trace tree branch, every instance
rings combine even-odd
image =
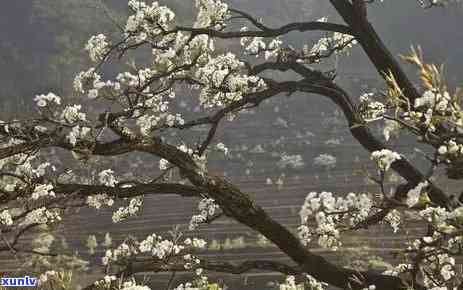
[[[178,26],[173,30],[168,33],[180,31],[190,32],[192,36],[206,34],[212,37],[215,37],[223,39],[247,37],[275,37],[286,34],[293,31],[305,32],[310,31],[327,31],[336,32],[353,35],[352,30],[347,26],[339,24],[316,21],[312,21],[310,22],[297,22],[288,24],[275,29],[269,28],[265,28],[261,26],[262,30],[246,31],[233,31],[225,32],[207,28],[195,28],[180,26]]]
[[[265,260],[247,261],[240,263],[218,262],[213,262],[202,260],[198,266],[199,267],[206,270],[216,272],[234,274],[239,275],[254,270],[277,272],[288,275],[297,275],[303,273],[298,267],[286,265],[286,264],[274,261]],[[148,272],[152,272],[156,273],[161,272],[182,272],[186,271],[183,263],[168,263],[168,264],[161,262],[151,260],[139,261],[133,263],[126,269],[117,275],[127,277],[139,273]],[[83,290],[93,290],[97,289],[94,284],[86,286]]]
[[[380,75],[385,79],[388,74],[391,73],[401,88],[404,94],[409,100],[413,104],[416,98],[420,98],[420,94],[416,88],[407,76],[374,29],[372,25],[368,22],[366,18],[362,21],[360,21],[358,14],[359,13],[349,1],[343,0],[330,0],[331,3],[349,26],[352,30],[358,42],[359,42]],[[356,4],[361,7],[358,9],[366,9],[364,6]],[[355,1],[355,3],[360,3],[360,1]],[[359,12],[363,14],[367,12]]]
[[[66,195],[69,194],[76,194],[84,197],[96,194],[106,194],[113,197],[128,198],[144,195],[163,194],[174,194],[186,197],[198,197],[202,192],[195,187],[176,183],[152,183],[148,184],[137,184],[131,187],[111,187],[100,185],[72,184],[59,184],[54,187],[54,192]]]

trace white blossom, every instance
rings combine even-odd
[[[386,141],[390,141],[389,140],[393,135],[395,136],[399,134],[401,128],[400,123],[394,120],[387,120],[389,119],[385,120],[385,125],[383,129],[383,136],[384,136]]]
[[[9,211],[5,209],[0,212],[0,224],[6,225],[9,226],[13,224],[13,220],[11,215]]]
[[[367,218],[372,208],[373,204],[372,200],[365,194],[358,194],[350,193],[345,197],[334,197],[331,192],[320,192],[322,193],[310,192],[306,198],[300,212],[301,221],[301,225],[298,229],[300,239],[304,244],[308,244],[314,236],[318,238],[318,244],[325,248],[331,248],[335,251],[341,244],[339,226],[346,224],[349,226],[354,226]],[[315,222],[315,226],[311,225]]]
[[[28,212],[24,219],[23,223],[24,225],[39,224],[48,224],[53,223],[59,221],[61,221],[61,216],[60,216],[58,211],[56,210],[50,210],[44,207],[41,207]]]
[[[59,274],[55,271],[53,270],[49,270],[39,276],[39,285],[41,285],[47,282],[52,278],[56,277]]]
[[[196,229],[200,224],[204,223],[210,218],[214,217],[220,207],[215,203],[214,199],[208,198],[204,198],[199,202],[198,206],[198,210],[199,214],[197,215],[193,215],[190,221],[189,225],[189,229],[192,230]]]
[[[102,171],[98,174],[99,182],[102,184],[106,186],[113,187],[116,185],[118,181],[114,175],[114,171],[111,169],[107,169]]]
[[[110,288],[112,282],[117,280],[117,277],[113,275],[105,275],[102,279],[95,282],[94,285],[101,288]]]
[[[369,122],[377,120],[382,118],[386,111],[386,108],[384,104],[380,102],[376,101],[371,101],[370,99],[375,94],[371,93],[367,93],[360,96],[360,100],[361,106],[363,109],[361,113],[363,118],[366,122]]]
[[[89,196],[88,195],[86,202],[89,207],[93,207],[94,208],[99,209],[104,205],[108,206],[112,206],[114,204],[114,200],[111,198],[106,194],[97,194]]]
[[[435,110],[443,112],[446,111],[451,99],[451,98],[448,92],[445,92],[442,94],[438,92],[434,92],[429,90],[424,93],[422,97],[420,98],[415,99],[414,106],[415,108],[426,107],[431,108],[435,108]]]
[[[255,92],[260,91],[266,88],[266,85],[262,78],[255,76],[250,76],[240,73],[244,66],[244,63],[239,60],[233,53],[229,52],[227,54],[221,55],[211,59],[203,66],[198,69],[195,74],[205,85],[202,89],[199,96],[200,104],[206,108],[217,107],[221,107],[242,99],[243,95]]]
[[[162,158],[161,160],[160,158],[159,164],[159,168],[160,170],[164,170],[168,169],[169,163],[167,160]]]
[[[308,274],[306,276],[307,282],[311,290],[325,290],[328,285],[327,283],[321,282],[317,280],[312,276]]]
[[[389,169],[394,161],[402,159],[401,155],[388,149],[383,149],[381,150],[372,152],[371,157],[372,160],[375,161],[380,170],[385,171],[389,170]]]
[[[34,100],[37,104],[38,107],[44,107],[51,103],[53,103],[59,105],[61,104],[61,98],[53,93],[52,94],[51,92],[46,95],[37,95],[34,99]]]
[[[208,27],[212,26],[216,28],[220,28],[224,23],[224,22],[228,16],[228,5],[220,0],[196,0],[196,8],[198,9],[197,18],[194,27],[199,28]]]
[[[120,261],[130,257],[137,254],[138,253],[138,249],[133,246],[128,244],[124,242],[124,243],[120,244],[116,249],[113,250],[107,249],[104,256],[102,259],[102,263],[105,265],[109,265],[110,263]]]
[[[87,137],[91,130],[89,127],[87,127],[76,125],[77,126],[73,126],[66,137],[70,144],[74,146],[76,145],[78,140],[84,139]]]
[[[33,200],[36,200],[42,197],[55,197],[55,192],[54,194],[53,188],[54,188],[52,184],[40,184],[36,186],[35,185],[34,191],[33,191],[31,196]]]
[[[106,36],[102,34],[97,34],[99,35],[92,36],[88,41],[85,47],[85,50],[87,50],[89,54],[91,60],[95,62],[101,61],[109,50],[110,49],[110,45],[107,40]]]
[[[77,92],[84,93],[91,89],[93,89],[94,85],[94,83],[98,83],[100,81],[101,77],[97,72],[96,74],[95,68],[91,67],[87,71],[83,71],[77,74],[75,78],[73,83],[74,89]]]
[[[136,215],[141,209],[143,203],[143,199],[141,198],[135,198],[131,199],[128,205],[124,207],[120,207],[117,211],[113,213],[112,218],[113,222],[116,223],[120,222],[128,218],[128,217]]]
[[[61,118],[66,122],[71,124],[80,121],[86,121],[86,114],[81,112],[80,111],[82,107],[81,105],[73,105],[71,106],[66,106],[61,115]]]
[[[427,188],[429,184],[427,181],[425,181],[420,183],[416,186],[416,187],[410,190],[409,191],[407,194],[407,198],[406,202],[408,206],[410,208],[417,204],[418,204],[419,201],[423,190]]]
[[[390,225],[393,230],[394,234],[395,233],[399,230],[399,226],[401,222],[401,219],[400,212],[395,209],[392,209],[384,218],[385,221]]]
[[[308,58],[316,56],[322,56],[327,55],[331,52],[329,51],[333,51],[337,54],[343,53],[347,53],[352,46],[357,43],[354,37],[350,35],[335,32],[330,35],[325,37],[320,38],[317,43],[312,46],[310,49],[308,45],[304,46],[303,50],[304,56]]]
[[[443,156],[455,157],[462,156],[463,154],[463,144],[459,144],[455,139],[450,139],[438,148],[438,153]]]
[[[226,145],[222,143],[218,143],[216,146],[216,147],[218,150],[223,152],[225,156],[226,155],[227,155],[229,151],[229,149],[225,146]]]

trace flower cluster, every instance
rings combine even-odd
[[[94,88],[94,84],[100,82],[101,77],[97,72],[96,74],[95,68],[90,68],[86,71],[83,71],[77,74],[75,78],[73,83],[74,89],[77,92],[84,93],[89,91],[89,90]]]
[[[337,54],[346,53],[357,43],[354,37],[350,35],[335,32],[330,36],[322,37],[317,43],[310,48],[308,45],[304,45],[303,50],[303,60],[305,59],[309,60],[314,59],[318,60],[329,55],[333,52]]]
[[[181,115],[182,114],[172,114],[166,113],[156,114],[153,110],[147,114],[142,115],[137,119],[136,123],[140,128],[140,132],[144,135],[148,136],[152,131],[155,127],[162,126],[162,121],[164,121],[164,125],[169,126],[167,127],[172,127],[176,125],[183,125],[185,121]]]
[[[140,243],[139,248],[140,252],[143,253],[149,252],[152,256],[162,260],[163,259],[172,254],[177,256],[185,247],[182,245],[175,245],[173,241],[163,239],[162,237],[155,234],[152,234]]]
[[[47,168],[51,167],[49,162],[45,162],[40,164],[36,167],[31,163],[37,156],[36,155],[32,155],[32,156],[24,158],[20,158],[17,160],[21,160],[20,164],[16,167],[16,173],[26,178],[27,179],[33,179],[41,177],[46,173]],[[54,168],[52,165],[52,169]]]
[[[122,262],[125,260],[138,253],[137,249],[134,245],[130,245],[124,242],[124,243],[120,244],[117,248],[112,250],[110,249],[106,250],[105,255],[102,259],[103,266],[104,265],[109,265],[110,263],[117,262]]]
[[[455,276],[455,259],[447,254],[439,254],[435,256],[431,256],[429,260],[430,263],[425,266],[432,271],[438,271],[440,275],[439,280],[447,281],[451,279]],[[424,279],[424,284],[430,287],[437,287],[436,282],[435,284],[435,279],[431,279],[434,277],[425,276],[429,279]]]
[[[136,109],[133,116],[137,118],[136,123],[140,128],[141,133],[144,135],[149,135],[153,129],[160,128],[164,126],[169,127],[173,127],[177,125],[183,125],[185,122],[181,114],[177,113],[169,113],[169,101],[175,98],[175,93],[171,90],[167,90],[161,93],[157,94],[145,92],[144,94],[145,98],[136,105],[138,107],[143,109]],[[125,85],[126,80],[121,79],[121,83]]]
[[[113,213],[112,218],[113,222],[116,223],[120,222],[128,218],[129,217],[133,216],[138,213],[141,209],[143,203],[143,199],[140,197],[136,198],[131,199],[128,205],[124,207],[120,207],[117,211]]]
[[[450,234],[457,232],[461,225],[463,221],[463,207],[457,207],[451,211],[447,211],[447,210],[441,207],[428,207],[419,213],[421,217],[439,231],[443,233]]]
[[[117,288],[119,290],[151,290],[151,288],[145,285],[136,284],[138,283],[133,279],[127,281],[123,281],[122,277],[118,280],[116,276],[112,275],[106,275],[102,279],[95,282],[94,284],[97,288],[98,289],[117,289],[113,286],[117,280]]]
[[[103,278],[103,279],[95,281],[94,284],[98,289],[110,289],[111,286],[113,282],[117,280],[117,277],[113,275],[105,275]]]
[[[451,281],[455,276],[455,259],[447,253],[443,252],[438,248],[431,244],[439,238],[439,234],[434,234],[434,236],[426,236],[421,239],[417,239],[412,243],[412,247],[409,247],[409,251],[416,251],[427,257],[426,259],[426,263],[419,265],[420,269],[424,273],[423,284],[429,289],[442,289],[440,288],[435,288],[443,284],[452,285]],[[448,288],[446,287],[443,289],[455,289],[451,287]]]
[[[222,289],[218,284],[214,283],[210,283],[208,277],[202,275],[202,269],[197,269],[196,274],[199,277],[191,282],[182,283],[177,286],[174,290],[203,290],[207,289],[222,290]]]
[[[189,225],[189,229],[192,230],[196,229],[199,225],[208,221],[208,219],[214,217],[220,208],[215,202],[214,199],[208,198],[204,198],[199,202],[198,207],[199,214],[197,215],[193,215],[190,221]]]
[[[93,207],[94,208],[99,209],[104,205],[111,207],[114,203],[114,199],[110,198],[107,194],[97,194],[95,195],[88,196],[86,202],[89,207]]]
[[[419,203],[420,199],[422,196],[423,190],[425,190],[429,185],[430,184],[426,181],[419,183],[416,187],[410,190],[407,194],[407,198],[406,202],[409,207],[412,207]]]
[[[317,236],[319,245],[325,248],[331,248],[335,250],[341,245],[340,236],[340,229],[352,227],[364,220],[368,217],[372,209],[373,203],[371,199],[365,194],[358,194],[350,193],[345,197],[334,197],[331,192],[323,192],[321,193],[311,192],[306,198],[304,203],[300,212],[301,221],[301,225],[298,229],[300,238],[303,243],[307,244],[311,241],[313,236]],[[315,227],[310,224],[315,222]]]
[[[169,164],[168,160],[167,160],[163,158],[161,160],[160,158],[159,165],[159,169],[162,170],[167,170],[169,166]]]
[[[203,240],[195,238],[192,239],[188,238],[182,242],[178,242],[177,239],[173,240],[164,239],[162,236],[155,234],[151,234],[140,242],[133,240],[120,244],[115,250],[108,249],[102,259],[103,265],[108,265],[112,263],[121,263],[139,254],[149,254],[154,258],[161,260],[167,259],[173,257],[182,257],[185,269],[192,269],[193,263],[197,265],[201,262],[200,260],[189,252],[196,249],[202,249],[206,246],[206,242]]]
[[[44,107],[51,103],[53,103],[57,105],[60,105],[61,103],[61,98],[53,93],[52,94],[51,92],[46,95],[42,94],[43,95],[37,95],[34,99],[34,101],[36,101],[38,107]]]
[[[371,157],[372,160],[375,161],[379,169],[384,172],[388,170],[394,161],[402,159],[401,155],[388,149],[383,149],[381,150],[372,152]]]
[[[437,91],[428,90],[423,93],[422,97],[415,99],[414,106],[416,108],[435,108],[433,109],[439,112],[445,112],[450,104],[451,98],[448,92],[445,92],[441,93]]]
[[[157,36],[163,31],[168,30],[172,24],[175,17],[175,13],[165,6],[160,6],[158,2],[153,2],[149,5],[142,1],[130,0],[128,4],[130,8],[134,13],[133,15],[129,16],[125,28],[125,33],[128,35],[133,37],[138,40],[137,42],[144,40],[149,36]]]
[[[74,105],[70,106],[66,106],[63,110],[61,115],[61,119],[67,123],[73,124],[74,123],[81,121],[86,121],[86,114],[80,111],[82,107],[81,105]]]
[[[91,128],[83,126],[77,125],[75,127],[74,125],[67,135],[66,138],[72,146],[75,146],[77,144],[78,140],[83,140],[89,137],[89,133],[91,132]]]
[[[187,238],[186,240],[185,238],[184,244],[192,247],[198,249],[204,249],[206,245],[207,244],[205,240],[196,238],[190,239],[191,238]]]
[[[224,25],[225,20],[229,17],[228,5],[220,0],[196,0],[196,8],[198,9],[197,18],[194,27],[199,28],[212,27],[216,29],[221,29]]]
[[[106,36],[102,34],[97,34],[99,35],[92,36],[88,41],[85,47],[85,50],[87,50],[89,54],[90,59],[95,62],[103,60],[110,48],[110,44],[107,41],[107,40]]]
[[[325,290],[328,285],[327,283],[321,282],[317,280],[312,276],[307,274],[306,276],[307,280],[307,284],[308,284],[311,290]]]
[[[207,108],[224,106],[232,102],[241,100],[244,95],[260,91],[265,89],[266,85],[262,78],[255,76],[250,76],[240,73],[244,66],[244,63],[239,60],[234,54],[229,52],[229,53],[215,57],[210,59],[208,63],[198,69],[196,73],[196,76],[204,85],[199,97],[201,105]]]
[[[304,283],[297,284],[296,281],[295,277],[291,275],[287,276],[284,283],[279,284],[279,289],[282,290],[301,290],[306,289],[304,285]],[[317,281],[313,276],[307,274],[305,283],[309,288],[307,289],[316,290],[324,290],[329,285],[326,283]]]
[[[58,211],[59,210],[50,210],[44,207],[40,207],[40,208],[35,209],[27,213],[22,224],[26,226],[28,225],[35,224],[49,224],[61,221],[61,217]]]
[[[38,184],[40,185],[36,185],[33,191],[31,196],[33,200],[36,200],[42,197],[55,197],[55,192],[54,194],[53,188],[54,188],[52,184]]]
[[[383,275],[393,276],[397,277],[400,274],[408,271],[412,269],[414,267],[410,264],[400,264],[394,267],[388,267],[390,268],[385,271],[384,270]]]
[[[224,155],[227,155],[229,151],[229,150],[225,145],[224,143],[218,143],[217,145],[216,143],[216,148],[220,151],[224,153]]]
[[[56,277],[59,274],[55,271],[53,270],[49,270],[39,276],[39,285],[41,285],[48,282]]]
[[[130,281],[124,281],[126,282],[122,283],[122,287],[121,290],[151,290],[151,288],[145,285],[137,285],[136,281],[132,280]]]
[[[369,122],[377,120],[382,119],[382,118],[386,111],[386,108],[384,104],[380,102],[376,101],[371,101],[371,97],[373,97],[374,93],[367,93],[360,96],[360,107],[362,108],[361,113],[363,119],[367,122]]]
[[[401,127],[399,122],[398,122],[394,120],[390,120],[386,119],[384,122],[383,135],[386,141],[390,141],[389,140],[392,136],[396,136],[399,135]]]
[[[417,68],[424,90],[421,96],[417,97],[411,102],[403,93],[394,77],[391,74],[388,78],[389,83],[388,100],[395,110],[395,114],[405,129],[415,134],[420,141],[430,144],[434,146],[438,145],[439,163],[444,163],[447,167],[447,177],[454,179],[462,179],[461,166],[463,163],[463,147],[458,139],[452,137],[461,135],[463,132],[463,112],[461,108],[461,97],[458,88],[453,95],[449,91],[444,78],[442,68],[432,64],[427,64],[423,62],[421,52],[413,49],[411,53],[403,59],[412,64]]]
[[[101,76],[95,71],[95,68],[90,68],[86,71],[83,71],[77,74],[74,80],[74,91],[87,95],[89,99],[95,99],[98,97],[104,96],[113,97],[121,94],[121,84],[117,81],[112,81],[108,80],[105,82],[101,80]]]
[[[300,290],[304,289],[303,285],[298,285],[297,286],[295,277],[291,275],[290,275],[286,277],[285,282],[279,285],[279,289],[282,290]]]
[[[388,223],[391,227],[394,233],[395,233],[399,230],[399,226],[401,222],[401,218],[399,210],[393,209],[384,217],[384,221]]]
[[[446,141],[443,146],[442,144],[438,149],[438,153],[443,156],[452,157],[456,157],[463,156],[463,144],[458,144],[455,139],[450,139],[452,140]]]
[[[13,224],[13,221],[12,217],[10,213],[7,209],[5,209],[0,212],[0,224],[6,225],[9,226]]]
[[[243,37],[240,39],[240,43],[246,53],[250,55],[254,55],[255,57],[259,57],[260,53],[264,51],[264,58],[267,60],[272,57],[277,57],[281,49],[282,42],[279,37],[272,40],[267,44],[262,37]],[[240,31],[247,31],[247,27],[243,27]]]
[[[102,171],[98,174],[99,182],[102,184],[109,187],[114,187],[118,182],[115,176],[114,175],[114,171],[111,169],[107,169]]]
[[[437,207],[429,206],[419,212],[419,216],[429,225],[429,235],[416,239],[408,245],[406,256],[414,264],[401,264],[394,268],[389,269],[385,274],[394,275],[412,270],[421,272],[423,276],[423,283],[426,289],[453,289],[460,283],[456,277],[456,266],[454,257],[451,256],[452,253],[458,252],[462,245],[463,239],[461,234],[463,217],[463,207],[458,207],[452,210],[448,210],[442,207]],[[417,257],[425,257],[425,263],[414,263]],[[440,288],[443,284],[447,287]]]

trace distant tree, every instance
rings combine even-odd
[[[67,104],[54,93],[35,96],[38,115],[22,120],[3,121],[1,128],[0,164],[2,183],[0,191],[1,251],[53,260],[56,256],[47,248],[53,241],[53,236],[39,239],[40,245],[35,247],[23,239],[30,233],[46,230],[50,231],[77,208],[89,207],[98,209],[123,204],[113,212],[113,222],[119,223],[142,212],[143,196],[170,194],[199,198],[198,214],[193,216],[185,233],[176,228],[169,238],[154,234],[139,239],[130,235],[120,244],[107,250],[102,259],[106,276],[84,289],[151,289],[135,279],[136,273],[190,271],[198,277],[190,283],[166,286],[178,289],[218,289],[219,285],[208,281],[207,271],[239,274],[254,270],[275,271],[289,276],[280,289],[300,289],[302,283],[310,289],[323,289],[329,285],[344,289],[461,289],[463,276],[456,263],[463,245],[463,208],[457,198],[446,193],[433,182],[437,168],[445,168],[448,178],[463,180],[463,112],[461,108],[461,90],[450,91],[445,82],[441,67],[424,63],[420,50],[416,49],[402,59],[418,68],[421,85],[413,83],[387,48],[368,20],[368,6],[379,1],[349,0],[329,0],[345,24],[330,23],[325,19],[292,23],[276,28],[271,28],[244,11],[236,10],[219,0],[196,0],[196,16],[192,26],[179,25],[173,11],[155,2],[149,4],[129,0],[130,15],[118,39],[100,34],[91,37],[85,47],[94,65],[76,76],[74,83],[74,92],[91,100],[95,105]],[[342,112],[352,135],[370,154],[377,167],[377,177],[371,177],[378,186],[378,193],[350,193],[345,196],[336,196],[329,192],[311,192],[300,210],[301,222],[296,235],[274,219],[247,194],[224,177],[208,172],[207,156],[218,153],[227,155],[229,150],[215,134],[225,119],[232,121],[243,112],[257,107],[265,100],[295,93],[314,94],[326,97],[337,105]],[[341,234],[348,231],[354,233],[382,222],[389,223],[395,232],[401,227],[401,215],[406,211],[415,213],[428,228],[427,234],[413,240],[401,253],[404,262],[379,271],[373,268],[363,271],[338,265],[311,250],[315,244],[333,251],[341,247]],[[256,231],[276,246],[292,260],[291,264],[267,260],[249,260],[239,264],[209,261],[197,253],[206,247],[206,241],[193,236],[196,228],[213,222],[219,218],[232,219]],[[323,70],[317,65],[332,57],[339,57],[357,43],[362,48],[387,85],[384,90],[360,96],[359,102],[335,82],[336,72]],[[384,121],[386,142],[396,132],[413,135],[429,149],[430,171],[423,173],[403,155],[393,151],[369,129],[370,124]],[[159,164],[142,164],[154,174],[158,166],[160,173],[149,178],[121,178],[127,169],[122,166],[112,169],[99,170],[101,163],[93,161],[136,152],[159,158]],[[69,289],[71,275],[49,261],[41,276],[41,289]],[[312,45],[297,47],[283,42],[281,37],[292,32],[304,32],[321,31],[326,34]],[[58,154],[50,154],[49,148],[58,148],[69,153],[80,162],[99,171],[96,176],[72,169],[73,162]],[[192,115],[182,111],[180,92],[195,100],[200,109]],[[406,180],[391,193],[386,188],[386,177],[393,170]],[[113,78],[106,71],[107,66],[125,59],[130,67]],[[218,42],[225,48],[234,39],[243,47],[240,54],[216,49]],[[302,162],[299,157],[285,155],[283,167],[298,167]],[[271,77],[277,72],[292,72],[289,79]],[[92,235],[87,242],[92,250],[99,245]],[[321,165],[334,162],[328,155],[318,160]],[[421,5],[429,7],[445,3],[434,0]],[[108,248],[114,243],[108,235]],[[195,128],[208,128],[205,133]]]

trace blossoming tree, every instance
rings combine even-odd
[[[460,90],[450,91],[439,67],[424,63],[419,49],[403,59],[418,68],[421,84],[412,83],[368,20],[368,6],[378,1],[354,0],[329,0],[345,24],[330,23],[325,19],[287,24],[277,28],[270,27],[246,12],[234,9],[219,0],[196,0],[197,19],[192,26],[178,25],[173,11],[162,5],[129,0],[130,14],[119,39],[111,39],[103,34],[92,36],[85,47],[94,66],[76,76],[74,86],[76,93],[107,109],[97,112],[84,110],[85,104],[68,104],[53,93],[35,96],[38,115],[26,120],[2,121],[0,128],[1,143],[0,152],[0,227],[3,244],[0,250],[33,255],[48,254],[28,248],[21,240],[30,233],[60,223],[71,209],[112,207],[115,201],[122,201],[125,205],[113,211],[113,221],[117,223],[140,213],[143,196],[169,194],[199,198],[198,213],[191,218],[189,230],[211,223],[220,217],[236,220],[261,234],[285,253],[292,263],[288,264],[269,260],[250,260],[239,264],[206,261],[196,252],[207,244],[199,238],[184,238],[178,233],[166,238],[155,233],[141,238],[131,237],[112,249],[108,249],[102,259],[105,275],[84,289],[151,289],[134,278],[137,273],[191,271],[198,277],[193,282],[172,286],[178,289],[217,289],[217,285],[207,279],[207,271],[240,274],[252,270],[275,271],[288,276],[281,289],[298,289],[296,280],[305,283],[311,289],[325,289],[329,285],[344,289],[461,289],[463,276],[456,262],[463,245],[463,208],[458,200],[433,183],[434,172],[439,167],[445,168],[448,178],[463,179],[463,113],[461,109]],[[230,120],[268,99],[295,92],[325,96],[342,110],[352,136],[369,152],[377,167],[376,181],[379,193],[350,193],[342,197],[326,192],[309,192],[300,212],[301,222],[296,235],[271,217],[242,190],[223,177],[212,174],[207,167],[207,155],[215,150],[228,154],[228,149],[215,135],[224,119]],[[385,221],[396,231],[401,224],[401,212],[415,211],[428,228],[428,234],[415,240],[403,250],[403,262],[382,273],[374,270],[361,271],[339,266],[310,250],[315,245],[334,250],[341,246],[340,237],[342,233],[366,228]],[[82,162],[94,156],[107,157],[142,152],[158,157],[161,174],[148,180],[124,180],[118,177],[117,168],[102,170],[93,183],[82,176],[69,177],[70,171],[44,159],[43,152],[48,148],[60,148]],[[335,74],[316,69],[316,64],[343,53],[358,43],[387,84],[383,95],[365,94],[358,101],[335,82]],[[397,130],[413,135],[434,153],[427,157],[432,166],[430,172],[422,173],[401,153],[391,151],[387,144],[370,132],[369,125],[375,122],[385,122],[386,140]],[[149,50],[149,63],[133,62],[129,71],[118,73],[114,79],[104,68],[133,52]],[[326,35],[316,43],[296,48],[279,39],[290,32],[322,31]],[[175,102],[182,90],[197,99],[200,109],[193,117],[183,115]],[[41,287],[46,290],[65,284],[63,273],[48,271],[41,276]],[[385,190],[385,175],[394,170],[406,181],[391,193]],[[235,40],[242,46],[241,55],[216,49],[217,42]],[[298,77],[293,80],[283,81],[271,77],[274,71],[292,72]],[[190,132],[194,136],[177,140],[168,132]],[[446,4],[442,1],[418,1],[426,7]],[[287,156],[283,168],[288,163],[301,164],[301,159]],[[332,162],[332,156],[318,158],[318,163]],[[206,133],[193,129],[197,127],[208,127]]]

